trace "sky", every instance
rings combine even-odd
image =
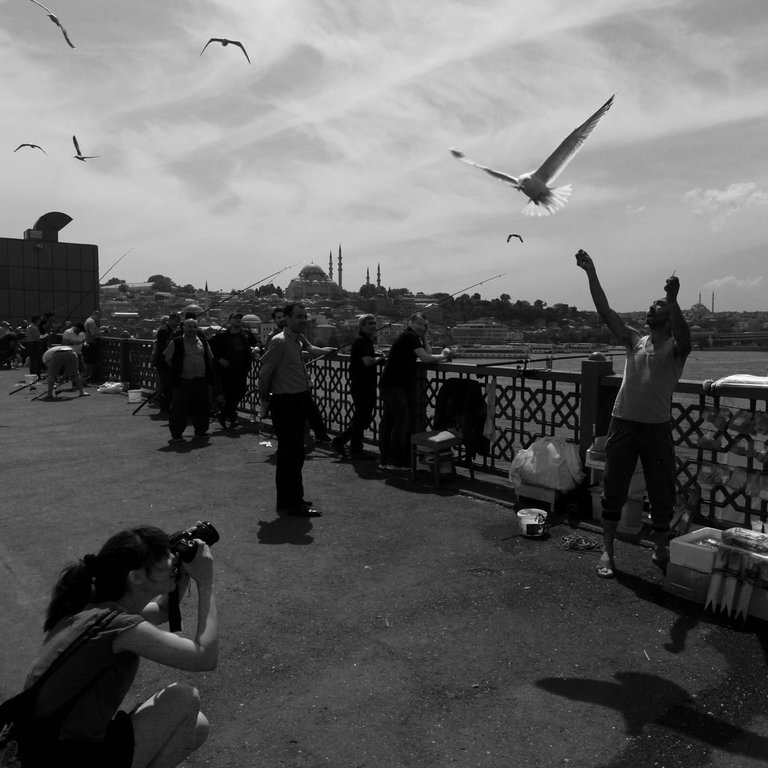
[[[575,266],[574,253],[582,247],[592,255],[610,304],[617,312],[642,309],[662,294],[665,280],[674,270],[681,280],[680,303],[685,308],[699,300],[723,310],[768,310],[768,19],[764,0],[536,0],[445,0],[417,3],[395,0],[187,0],[181,2],[81,0],[48,0],[76,47],[73,51],[42,9],[29,0],[0,0],[0,179],[0,237],[20,237],[46,211],[62,211],[73,218],[59,240],[99,245],[101,277],[140,281],[159,272],[182,284],[236,291],[283,269],[272,281],[284,287],[305,263],[328,269],[329,253],[343,249],[343,287],[356,291],[380,265],[383,286],[424,292],[475,293],[593,308],[584,274]],[[574,188],[568,204],[553,216],[525,217],[525,195],[450,156],[452,146],[478,162],[514,175],[535,170],[563,139],[615,93],[614,103],[556,182]],[[205,45],[210,36],[242,41],[252,63],[235,46]],[[74,159],[73,134],[84,154],[100,156],[84,163]],[[29,148],[13,149],[25,142],[40,144],[48,154]]]

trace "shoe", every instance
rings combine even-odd
[[[227,429],[227,424],[225,419],[223,416],[219,416],[217,419],[219,423],[223,429]]]
[[[337,436],[330,441],[333,448],[338,451],[341,452],[345,450],[345,442],[341,438],[341,436]]]
[[[169,441],[169,442],[174,443],[183,443],[187,441],[181,436],[172,436]]]
[[[299,504],[303,506],[309,508],[314,506],[312,501],[302,499]]]
[[[322,444],[332,443],[331,437],[327,434],[315,435],[315,443]]]
[[[323,514],[315,508],[299,504],[285,507],[277,507],[277,515],[308,517],[318,517]]]
[[[611,579],[615,578],[615,566],[612,560],[602,560],[596,565],[595,572],[598,577],[604,579]]]
[[[381,463],[378,465],[378,469],[385,471],[393,471],[397,469],[398,468],[394,465]]]

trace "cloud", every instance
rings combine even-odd
[[[724,289],[729,290],[735,289],[740,290],[754,290],[761,287],[763,283],[763,276],[757,276],[740,279],[732,275],[715,279],[702,286],[703,291]]]
[[[732,184],[724,190],[712,189],[703,190],[699,188],[690,190],[682,196],[682,201],[691,206],[692,212],[696,215],[704,217],[710,217],[710,228],[714,231],[719,232],[727,228],[727,220],[736,213],[746,208],[755,206],[768,205],[768,193],[761,191],[754,182],[740,182]]]

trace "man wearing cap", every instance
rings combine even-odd
[[[170,367],[164,356],[164,352],[180,325],[181,319],[179,313],[174,312],[162,318],[161,324],[157,331],[152,362],[157,371],[157,382],[156,387],[157,399],[160,405],[161,412],[169,412],[173,394],[173,384]]]
[[[223,403],[219,415],[219,422],[224,429],[235,428],[237,421],[237,407],[247,391],[247,384],[252,362],[258,359],[260,352],[258,340],[251,330],[243,326],[242,313],[236,312],[229,315],[228,326],[210,339],[210,344],[213,357],[214,369],[219,378]]]

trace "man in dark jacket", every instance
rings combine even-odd
[[[257,359],[260,351],[257,338],[249,329],[244,327],[242,321],[243,315],[239,312],[230,314],[228,327],[215,335],[209,340],[213,357],[214,369],[219,378],[224,403],[219,414],[219,422],[224,429],[235,428],[238,419],[237,408],[247,389],[248,377],[253,360]]]
[[[207,439],[210,409],[210,398],[209,387],[213,385],[213,368],[211,351],[208,342],[198,336],[198,322],[190,318],[183,321],[183,336],[172,337],[163,354],[170,368],[173,385],[173,396],[169,421],[172,442],[184,442],[183,433],[191,416],[193,422],[195,437]]]
[[[387,470],[409,469],[410,465],[410,436],[412,432],[413,408],[413,397],[412,388],[416,380],[417,363],[437,363],[451,360],[451,352],[447,347],[439,355],[432,353],[427,339],[428,321],[422,313],[415,313],[410,317],[407,329],[399,335],[393,344],[379,382],[383,411],[380,424],[380,469]]]
[[[157,331],[152,363],[157,371],[157,399],[162,412],[169,412],[173,393],[173,383],[170,368],[165,359],[164,352],[180,323],[180,315],[174,312],[164,319]]]
[[[363,436],[372,419],[376,401],[377,387],[377,366],[382,365],[386,360],[385,356],[376,353],[373,342],[376,332],[376,321],[374,315],[368,314],[359,317],[359,333],[352,345],[350,353],[349,372],[350,388],[354,409],[350,426],[331,441],[333,448],[345,455],[345,445],[349,440],[352,459],[365,457],[363,450]]]

